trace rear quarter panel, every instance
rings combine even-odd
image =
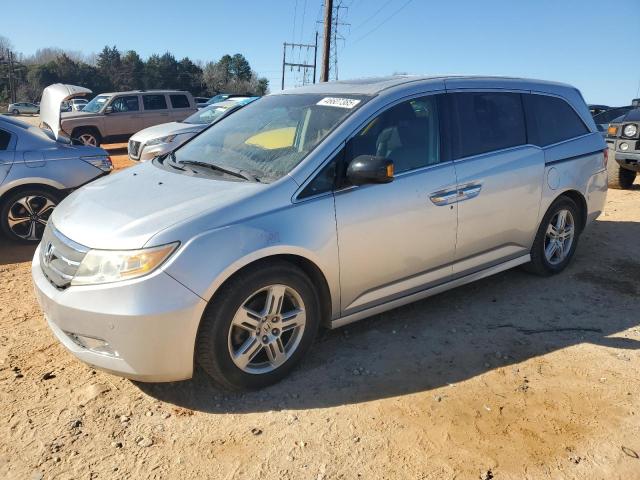
[[[0,188],[0,195],[13,188],[24,185],[45,185],[60,190],[64,190],[77,188],[87,183],[100,176],[101,172],[96,168],[89,164],[79,159],[63,159],[45,161],[41,167],[28,167],[24,162],[15,162]]]
[[[604,166],[604,154],[605,144],[601,136],[597,133],[593,133],[545,148],[545,173],[542,199],[539,218],[539,223],[554,200],[563,193],[572,190],[578,191],[585,199],[587,206],[587,223],[598,217],[603,210],[607,191],[607,175]]]

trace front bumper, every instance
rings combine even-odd
[[[148,161],[158,156],[168,154],[172,149],[176,148],[176,145],[172,143],[171,144],[167,143],[158,144],[150,146],[147,146],[141,142],[136,156],[131,148],[131,143],[129,143],[128,152],[130,159],[134,161]]]
[[[42,273],[38,246],[32,265],[32,275],[36,296],[50,327],[57,338],[71,353],[84,362],[102,370],[135,380],[151,382],[175,381],[191,378],[193,372],[194,346],[198,327],[206,302],[162,271],[134,280],[94,286],[78,286],[60,290],[53,286]],[[116,354],[99,353],[79,345],[69,334],[79,335],[104,340]]]
[[[615,154],[615,160],[618,164],[624,168],[638,172],[640,172],[640,152],[625,152],[625,153],[617,151]]]

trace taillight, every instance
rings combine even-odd
[[[604,157],[604,167],[606,170],[608,163],[608,153],[609,149],[607,148],[606,147],[603,151]]]

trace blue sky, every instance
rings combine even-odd
[[[399,72],[433,74],[454,73],[522,76],[567,82],[580,88],[588,103],[627,104],[638,94],[640,83],[637,36],[639,32],[640,0],[619,0],[612,2],[593,0],[341,0],[349,8],[340,12],[351,26],[341,27],[345,38],[339,49],[339,75],[342,79]],[[186,56],[204,61],[214,60],[226,53],[243,53],[257,72],[270,79],[272,90],[279,90],[283,41],[312,42],[322,0],[181,0],[112,0],[98,8],[79,7],[85,2],[31,0],[20,2],[5,2],[2,8],[4,22],[0,34],[9,38],[18,51],[29,54],[42,47],[52,46],[89,53],[100,51],[105,44],[116,45],[120,50],[134,49],[143,56],[170,51],[179,58]],[[301,77],[295,72],[287,75],[287,86],[293,86]]]

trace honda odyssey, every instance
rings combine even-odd
[[[321,324],[334,328],[520,265],[539,275],[558,274],[570,263],[582,232],[602,211],[607,190],[606,148],[579,91],[569,85],[511,78],[394,76],[386,78],[317,84],[268,95],[199,133],[172,153],[102,179],[70,195],[55,209],[33,261],[33,278],[39,302],[54,334],[77,358],[100,369],[141,381],[170,381],[191,378],[196,362],[219,385],[228,389],[258,389],[282,379],[308,351]]]

